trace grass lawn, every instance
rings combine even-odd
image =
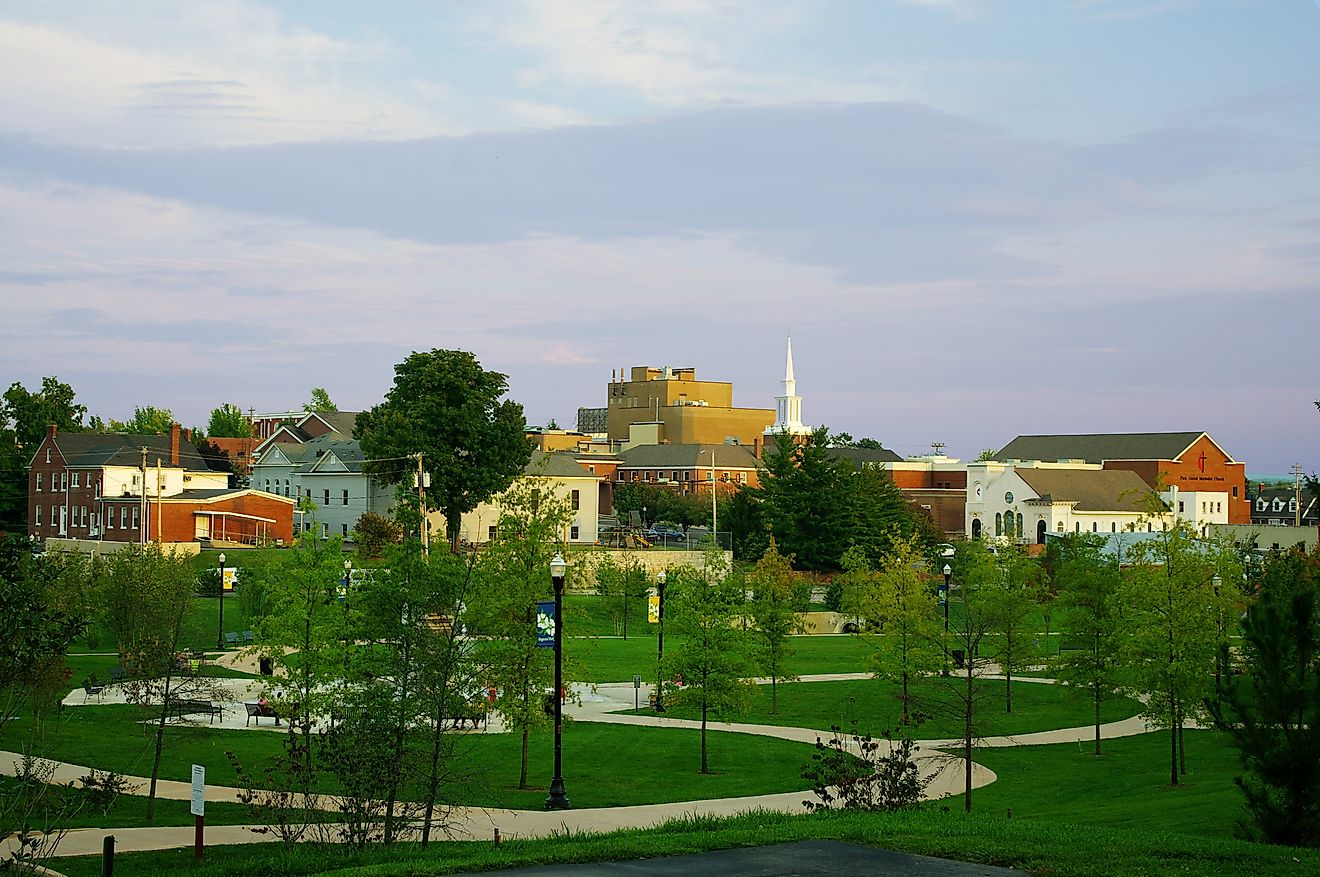
[[[94,828],[105,827],[124,828],[154,826],[175,826],[194,825],[195,819],[190,813],[190,802],[186,800],[157,799],[153,822],[146,821],[147,798],[140,794],[125,794],[118,797],[108,813],[85,806],[67,823],[69,828]],[[212,824],[246,824],[251,822],[245,806],[235,803],[208,801],[206,805],[206,820]],[[16,782],[12,777],[0,777],[0,795],[11,794]],[[141,792],[146,788],[134,790]]]
[[[709,735],[711,775],[699,775],[699,732],[686,730],[641,728],[573,721],[566,726],[564,736],[565,780],[575,807],[582,808],[644,804],[773,793],[808,788],[799,773],[813,750],[809,745],[746,735],[719,733]],[[461,739],[455,763],[460,774],[445,791],[455,801],[469,805],[541,809],[549,783],[552,760],[552,735],[546,730],[534,734],[530,742],[529,781],[536,788],[518,791],[519,739],[511,734],[468,734]],[[135,776],[149,775],[151,764],[151,729],[136,723],[145,714],[128,704],[69,708],[59,720],[45,723],[43,756]],[[282,737],[279,733],[213,729],[204,724],[168,728],[161,778],[187,782],[192,763],[205,765],[209,784],[235,786],[238,780],[225,754],[231,750],[248,769],[258,769],[280,751]],[[5,732],[10,741],[32,734],[31,719],[14,721]]]
[[[1216,731],[1184,731],[1188,771],[1176,788],[1169,785],[1169,735],[1166,731],[1102,741],[1102,756],[1095,757],[1091,743],[979,750],[974,758],[998,773],[999,781],[973,793],[974,807],[1003,815],[1011,808],[1014,818],[1136,829],[1157,824],[1162,830],[1213,837],[1230,835],[1237,820],[1245,815],[1242,796],[1232,779],[1242,771],[1236,753],[1227,736]]]
[[[609,638],[569,637],[565,652],[583,668],[583,681],[598,683],[630,681],[634,674],[640,674],[644,680],[653,681],[656,673],[656,640],[652,638],[632,638],[626,640]],[[786,667],[797,675],[843,672],[867,672],[871,668],[867,660],[872,648],[863,640],[852,636],[801,636],[792,638],[793,654],[786,659]]]
[[[180,640],[180,649],[215,650],[219,628],[219,597],[192,597],[183,624]],[[96,625],[89,636],[82,638],[70,649],[70,653],[113,652],[116,648],[116,644],[108,630],[102,625]],[[240,601],[231,594],[224,598],[224,632],[240,633],[251,626],[249,621],[242,609]]]
[[[1320,871],[1320,852],[1254,844],[1226,837],[1204,838],[1152,831],[1105,829],[1081,830],[1067,823],[1049,824],[978,813],[944,812],[931,807],[914,812],[864,814],[835,812],[797,816],[760,812],[728,818],[685,817],[650,830],[631,829],[600,835],[571,834],[538,840],[508,841],[497,848],[488,843],[436,843],[423,852],[416,845],[372,846],[360,852],[306,845],[286,853],[276,844],[209,848],[202,866],[193,867],[191,849],[125,854],[116,857],[116,873],[123,877],[187,872],[195,877],[226,877],[230,875],[329,875],[367,877],[435,875],[547,864],[639,859],[818,838],[828,838],[921,854],[1014,868],[1049,877],[1136,877],[1140,875],[1295,875]],[[93,877],[100,874],[99,857],[56,861],[58,869],[71,877]]]
[[[770,715],[770,686],[757,686],[749,713],[730,719],[734,721],[825,730],[836,724],[849,731],[855,718],[859,732],[875,735],[896,726],[900,715],[899,686],[879,680],[866,680],[780,684],[778,694],[778,715]],[[1014,713],[1004,712],[1004,681],[986,680],[977,684],[980,700],[977,705],[980,735],[995,736],[1087,725],[1092,721],[1092,707],[1061,686],[1032,683],[1013,684]],[[925,710],[929,717],[919,728],[916,736],[925,739],[961,736],[962,718],[950,711],[960,709],[950,684],[959,681],[927,676],[911,686],[917,709]],[[1107,702],[1102,718],[1111,721],[1135,715],[1140,709],[1139,702],[1121,697]],[[696,710],[668,700],[668,716],[680,718],[700,718]]]

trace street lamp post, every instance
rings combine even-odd
[[[944,582],[941,588],[940,600],[943,605],[944,613],[944,665],[941,676],[949,676],[948,657],[949,610],[950,594],[950,582],[952,570],[951,566],[946,563],[943,567]]]
[[[655,695],[655,712],[665,712],[662,701],[663,681],[663,638],[664,598],[667,575],[666,571],[662,569],[657,573],[657,585],[658,603],[657,620],[659,625],[658,634],[657,659],[657,683]]]
[[[343,612],[344,644],[344,678],[346,683],[348,677],[350,645],[350,634],[348,622],[348,597],[351,580],[351,570],[352,566],[351,559],[345,559],[343,564],[344,572],[344,580],[343,593],[340,601]]]
[[[217,644],[217,649],[223,648],[225,644],[223,634],[223,613],[224,591],[225,565],[226,558],[223,552],[217,557],[220,565],[219,590],[219,614]]]
[[[554,695],[554,773],[549,795],[545,803],[546,809],[553,810],[569,809],[571,805],[565,791],[562,770],[562,717],[563,695],[562,662],[563,595],[567,565],[561,554],[557,553],[549,565],[554,589],[555,614],[554,645],[555,688]]]

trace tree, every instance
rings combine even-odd
[[[325,413],[338,411],[337,407],[330,397],[327,391],[324,388],[316,387],[311,390],[311,398],[303,407],[304,411],[309,412],[320,412]]]
[[[429,503],[445,514],[449,544],[456,547],[462,515],[509,486],[530,460],[531,446],[525,438],[522,406],[510,400],[501,400],[507,389],[506,375],[483,369],[472,353],[436,349],[426,353],[414,353],[396,367],[394,384],[382,403],[357,416],[354,431],[368,460],[366,471],[388,484],[410,484],[418,468],[411,457],[420,453],[432,484],[425,491]]]
[[[1320,554],[1273,553],[1265,564],[1257,597],[1242,623],[1243,677],[1222,676],[1209,709],[1216,728],[1231,735],[1246,774],[1235,777],[1255,824],[1253,833],[1268,842],[1298,846],[1320,846]],[[1227,660],[1227,646],[1220,646]]]
[[[772,538],[768,549],[747,576],[747,585],[752,594],[750,613],[754,626],[752,632],[755,640],[757,664],[771,682],[771,714],[777,714],[777,683],[795,681],[798,677],[786,669],[786,660],[794,653],[790,643],[792,635],[801,631],[801,625],[796,610],[794,589],[795,579],[791,564],[792,558],[780,555]]]
[[[175,421],[172,412],[168,409],[149,406],[135,407],[133,417],[123,422],[112,419],[109,422],[109,431],[115,433],[142,435],[162,435],[169,434]]]
[[[86,415],[87,407],[74,403],[74,389],[54,377],[44,377],[40,391],[31,394],[18,382],[13,383],[3,395],[0,421],[6,419],[13,423],[19,450],[25,464],[45,436],[49,424],[64,432],[79,432],[83,430],[83,419]]]
[[[1064,643],[1074,647],[1060,653],[1053,665],[1056,676],[1062,684],[1089,697],[1094,705],[1094,755],[1101,755],[1101,715],[1103,702],[1118,695],[1123,687],[1127,629],[1124,623],[1120,573],[1117,557],[1102,553],[1104,538],[1091,534],[1070,534],[1051,543],[1047,551],[1053,554],[1054,580],[1059,590],[1060,634]]]
[[[722,718],[747,711],[752,683],[748,677],[752,669],[751,650],[747,634],[734,622],[744,610],[745,593],[741,584],[730,580],[720,552],[712,552],[702,570],[685,567],[671,571],[667,587],[666,614],[679,637],[679,645],[668,660],[668,672],[683,682],[666,681],[666,699],[679,705],[692,705],[701,714],[700,774],[709,774],[707,731],[709,717]]]
[[[211,438],[223,437],[240,438],[248,438],[253,436],[252,428],[246,417],[238,406],[231,403],[224,403],[219,407],[212,409],[206,430],[206,435]]]
[[[1231,550],[1198,539],[1187,523],[1179,521],[1150,540],[1134,546],[1121,592],[1130,623],[1126,661],[1139,692],[1148,696],[1143,714],[1156,726],[1170,731],[1170,785],[1178,786],[1180,773],[1187,771],[1182,729],[1185,722],[1201,715],[1205,698],[1210,695],[1216,657],[1221,636],[1215,620],[1223,614],[1221,601],[1236,602],[1233,593],[1241,579],[1241,568]]]
[[[101,597],[110,627],[116,634],[121,663],[134,681],[124,684],[128,700],[145,708],[154,726],[154,747],[146,817],[149,822],[154,818],[154,804],[167,726],[174,700],[186,699],[218,700],[223,697],[212,678],[205,677],[181,660],[184,623],[197,579],[187,556],[163,552],[158,542],[147,546],[127,545],[109,556]]]
[[[500,497],[501,512],[496,538],[487,544],[477,564],[478,582],[473,594],[471,613],[478,631],[487,638],[480,656],[488,667],[491,684],[500,692],[495,705],[509,730],[521,736],[519,788],[528,788],[528,760],[530,731],[548,721],[540,695],[553,687],[553,651],[536,647],[535,602],[550,595],[549,563],[555,554],[566,549],[561,540],[573,513],[567,498],[557,495],[537,479],[522,479]]]
[[[1039,655],[1030,625],[1037,602],[1037,595],[1042,586],[1040,564],[1018,545],[1010,543],[1000,548],[997,560],[999,575],[983,592],[990,622],[990,656],[998,664],[1005,678],[1006,712],[1012,713],[1012,678],[1014,672],[1033,662]]]
[[[936,595],[919,569],[922,551],[914,537],[898,537],[877,570],[872,570],[864,552],[854,547],[844,557],[844,611],[867,620],[867,627],[857,633],[873,645],[873,672],[876,677],[900,686],[901,721],[905,726],[912,721],[913,701],[910,689],[912,681],[920,676],[939,670],[943,661]]]
[[[981,450],[975,459],[976,462],[982,462],[993,461],[997,455],[997,451],[992,448],[987,448]]]
[[[670,491],[653,485],[639,482],[633,483],[620,483],[615,487],[614,498],[614,506],[616,513],[626,520],[633,511],[638,512],[642,525],[648,527],[661,518],[661,508],[668,500]]]
[[[596,592],[605,599],[614,623],[614,631],[626,640],[628,635],[628,619],[637,613],[633,610],[650,591],[645,572],[637,559],[631,557],[617,564],[611,555],[605,555],[595,567]]]

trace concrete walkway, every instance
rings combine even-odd
[[[787,812],[803,812],[803,801],[814,797],[808,790],[780,794],[632,806],[551,812],[457,807],[449,816],[451,834],[457,839],[488,839],[498,827],[502,837],[542,837],[557,832],[604,832],[621,828],[645,828],[682,815],[727,816],[758,808]],[[650,727],[700,728],[700,722],[657,715],[628,715],[618,712],[632,709],[635,702],[646,703],[652,686],[636,691],[632,682],[573,686],[580,703],[566,706],[566,714],[575,720]],[[192,846],[194,828],[190,826],[119,829],[106,828],[70,830],[58,848],[57,856],[99,855],[104,835],[115,834],[119,851],[153,850]],[[963,792],[963,765],[956,753],[942,753],[937,750],[961,748],[962,739],[920,740],[919,765],[928,782],[926,799],[938,799]],[[751,734],[811,744],[833,736],[830,730],[735,723],[710,723],[711,731]],[[977,747],[999,747],[1093,740],[1093,725],[1018,735],[978,739]],[[277,840],[258,826],[217,826],[206,829],[207,844],[271,842]],[[236,699],[233,717],[227,711],[221,727],[241,729],[245,714],[240,700],[256,696],[264,684],[262,680],[220,680]],[[1150,730],[1144,720],[1137,717],[1102,725],[1101,736],[1107,739],[1146,733]],[[162,779],[157,786],[158,798],[189,800],[191,791],[189,783]],[[54,781],[71,782],[88,773],[89,767],[56,762]],[[869,679],[869,673],[804,675],[801,682],[816,682]],[[237,802],[238,788],[207,786],[207,801]],[[981,787],[997,779],[991,770],[973,763],[973,787]],[[19,754],[0,751],[0,773],[13,774]],[[237,669],[247,669],[243,651],[223,655],[219,662]],[[81,689],[66,697],[69,706],[83,705]],[[1019,677],[1025,683],[1054,684],[1054,680],[1035,677]],[[106,691],[104,703],[124,700],[121,695]],[[149,778],[128,777],[129,783],[148,785]],[[982,678],[1001,678],[995,672],[977,673]],[[274,728],[268,720],[262,730]],[[499,731],[497,720],[491,732]]]

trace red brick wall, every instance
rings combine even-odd
[[[273,519],[275,523],[266,525],[262,532],[271,540],[282,540],[286,544],[291,544],[293,537],[293,507],[291,503],[253,493],[246,493],[235,497],[207,503],[178,501],[164,503],[163,542],[190,542],[196,540],[196,511],[227,511]],[[258,534],[258,522],[230,517],[225,525],[227,538],[242,541],[239,537],[252,537]],[[220,538],[220,518],[215,518],[212,531],[212,539]],[[150,537],[155,538],[154,524]]]
[[[1161,480],[1164,487],[1177,486],[1180,491],[1212,491],[1228,493],[1228,521],[1232,524],[1250,524],[1251,505],[1246,496],[1245,463],[1231,463],[1223,452],[1207,437],[1203,436],[1184,453],[1180,461],[1111,461],[1105,463],[1105,469],[1124,469],[1135,472],[1154,488]]]

